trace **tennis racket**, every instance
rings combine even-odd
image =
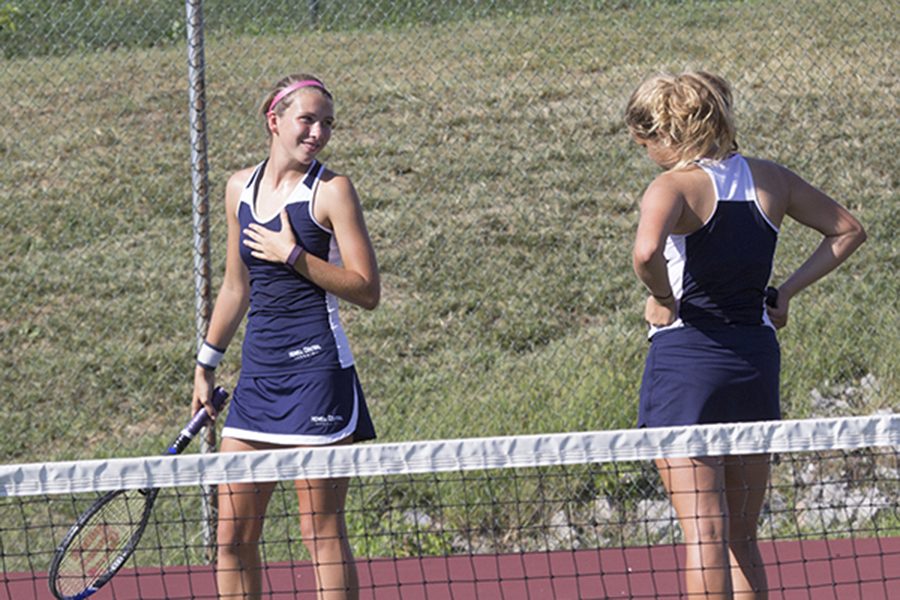
[[[80,600],[94,594],[114,576],[134,551],[148,523],[151,511],[159,490],[152,488],[145,489],[119,490],[109,492],[94,502],[92,506],[82,513],[55,551],[49,570],[49,588],[58,600]],[[209,416],[205,409],[200,409],[165,452],[169,455],[180,454],[204,425],[209,422]],[[220,387],[215,387],[211,402],[217,413],[224,405],[229,393]]]

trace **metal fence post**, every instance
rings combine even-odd
[[[204,339],[211,315],[211,277],[208,160],[205,88],[204,28],[202,0],[186,0],[186,23],[188,58],[190,136],[194,263],[196,343],[198,350]],[[203,516],[203,538],[209,562],[214,559],[214,532],[216,512],[214,487],[204,486],[202,510]],[[210,452],[215,450],[215,427],[206,427],[201,439],[201,452]]]

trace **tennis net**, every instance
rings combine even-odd
[[[654,460],[711,456],[750,468],[761,455],[770,455],[771,471],[759,520],[759,548],[766,571],[768,598],[900,599],[900,414],[860,417],[379,444],[227,454],[200,454],[0,466],[0,599],[54,598],[48,590],[48,571],[54,551],[80,513],[109,490],[160,490],[138,548],[95,598],[161,599],[217,598],[215,552],[204,535],[210,486],[246,484],[253,491],[260,482],[275,482],[259,547],[265,599],[316,598],[320,584],[300,532],[295,479],[350,478],[346,510],[348,536],[356,561],[362,599],[686,598],[685,573],[689,568],[682,531]],[[87,548],[68,570],[91,569]],[[142,511],[137,506],[109,519],[139,519]],[[83,546],[112,543],[81,539]],[[78,584],[85,574],[68,573]]]

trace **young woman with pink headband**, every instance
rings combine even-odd
[[[296,74],[280,80],[260,107],[269,139],[268,158],[229,177],[225,196],[228,226],[226,268],[205,341],[197,357],[194,380],[193,409],[208,405],[215,382],[214,371],[249,308],[246,331],[241,353],[241,372],[222,432],[221,452],[354,443],[376,437],[338,312],[338,298],[372,310],[380,300],[379,272],[357,194],[349,178],[325,168],[317,157],[330,140],[334,117],[333,97],[322,82],[309,74]],[[358,579],[346,531],[344,509],[348,486],[347,479],[295,481],[300,510],[301,533],[314,563],[320,600],[357,599]],[[262,568],[258,543],[267,506],[275,483],[252,483],[219,486],[219,503],[217,580],[220,597],[260,598],[262,592]]]

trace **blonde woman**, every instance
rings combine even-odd
[[[376,437],[337,308],[338,298],[372,310],[380,300],[379,272],[357,194],[349,179],[326,168],[317,158],[330,139],[334,120],[333,96],[319,78],[301,73],[281,79],[268,93],[260,110],[268,135],[268,156],[258,164],[235,172],[228,181],[225,197],[228,228],[225,276],[195,368],[193,407],[208,406],[215,380],[214,371],[248,309],[249,315],[241,356],[241,373],[222,432],[221,452],[352,443]],[[344,509],[348,486],[347,479],[295,481],[303,540],[313,558],[320,600],[356,599],[359,595],[357,574],[347,536]],[[274,483],[219,486],[217,582],[220,598],[261,598],[263,574],[258,543]]]
[[[779,419],[780,350],[774,330],[786,326],[792,297],[836,268],[864,242],[866,235],[860,223],[841,205],[785,167],[766,160],[742,156],[737,147],[730,85],[719,76],[700,71],[650,77],[631,94],[624,116],[632,138],[663,171],[644,192],[633,252],[633,269],[648,291],[644,314],[649,326],[650,345],[640,392],[639,427],[651,427]],[[682,527],[686,544],[686,587],[690,598],[767,598],[767,580],[757,544],[757,525],[769,476],[768,455],[659,460],[657,465]],[[783,282],[767,307],[765,297],[781,223],[786,216],[822,234],[822,240],[808,258]]]

